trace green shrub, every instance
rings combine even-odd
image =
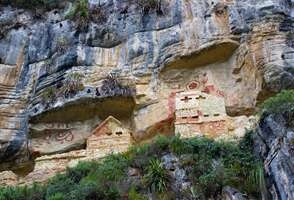
[[[140,145],[136,146],[138,145],[136,145],[129,147],[129,150],[130,154],[134,155],[132,156],[145,154],[149,151],[150,147],[150,144],[145,144],[147,143]]]
[[[186,141],[186,140],[181,139],[179,135],[175,136],[170,139],[169,149],[174,153],[177,155],[185,154],[187,153],[191,153],[192,151],[192,146],[187,142]]]
[[[70,10],[66,15],[66,17],[70,19],[74,19],[81,18],[81,17],[88,18],[89,15],[88,10],[88,0],[76,0],[72,6]]]
[[[49,200],[65,200],[65,195],[61,193],[57,193],[47,198]]]
[[[1,188],[0,191],[0,200],[19,200],[24,198],[25,197],[24,192],[25,194],[24,190],[23,190],[19,187],[14,188],[12,187],[8,187],[4,188]]]
[[[80,200],[91,199],[103,199],[104,197],[103,192],[104,188],[96,183],[94,182],[83,182],[83,180],[80,184],[76,185],[76,187],[67,195],[71,198],[70,199]]]
[[[156,137],[155,140],[155,145],[156,145],[161,149],[159,150],[164,151],[168,149],[170,143],[170,139],[169,138],[165,136],[160,135]]]
[[[76,0],[72,6],[70,10],[66,15],[65,17],[69,19],[77,21],[76,22],[76,26],[77,30],[82,32],[86,30],[87,30],[89,22],[90,19],[89,14],[88,0]]]
[[[113,155],[108,156],[98,162],[81,162],[76,167],[67,169],[65,173],[54,177],[44,186],[36,185],[32,187],[12,187],[0,188],[0,200],[21,200],[54,199],[74,200],[95,199],[107,200],[112,199],[121,199],[124,194],[128,194],[129,199],[146,199],[138,191],[144,192],[144,185],[153,193],[169,194],[175,191],[169,191],[171,180],[168,173],[160,161],[161,156],[171,152],[177,154],[181,163],[181,167],[185,170],[193,186],[188,193],[193,195],[197,199],[207,199],[217,197],[221,192],[222,187],[229,185],[247,194],[251,197],[256,199],[260,198],[260,193],[266,191],[264,178],[263,165],[256,160],[251,151],[252,140],[251,133],[247,133],[245,137],[239,144],[230,142],[219,141],[215,141],[205,138],[200,138],[182,139],[178,137],[167,138],[162,136],[158,137],[154,143],[141,146],[133,147],[126,153]],[[132,177],[127,177],[127,172],[130,167],[134,167],[140,170],[139,177],[143,177],[141,181],[137,182],[131,182]],[[129,187],[130,182],[133,186]]]
[[[222,182],[221,177],[217,172],[218,171],[214,170],[209,173],[201,175],[198,179],[198,186],[202,194],[206,197],[212,197],[217,196],[217,194],[221,193],[222,186]]]
[[[249,131],[247,130],[243,138],[240,140],[239,145],[239,146],[242,151],[251,152],[252,152],[253,148],[252,148],[254,144],[253,137],[254,131]]]
[[[88,0],[77,0],[76,2],[77,8],[76,12],[78,13],[79,17],[83,17],[87,18],[89,16],[88,9]]]
[[[33,184],[33,186],[31,187],[24,186],[10,187],[0,188],[0,200],[22,200],[26,199],[35,200],[44,199],[45,197],[46,192],[45,187],[41,186],[42,185]]]
[[[194,154],[193,159],[194,161],[192,167],[193,165],[191,176],[192,176],[191,179],[196,178],[204,174],[209,173],[212,169],[212,160],[204,155],[197,155],[199,154],[195,155]]]
[[[157,157],[157,153],[161,153],[160,152],[156,152],[156,148],[157,145],[143,144],[142,145],[134,146],[129,149],[129,153],[131,158],[131,167],[137,168],[143,171],[152,159],[156,159]],[[153,148],[154,146],[155,148]]]
[[[167,188],[169,181],[169,177],[166,170],[163,167],[160,161],[158,160],[151,160],[148,166],[147,167],[147,172],[145,176],[144,177],[144,181],[147,187],[153,192],[163,192],[167,190]]]
[[[143,195],[137,192],[134,186],[133,185],[128,193],[128,200],[147,200],[147,198]]]
[[[263,194],[266,194],[267,192],[265,179],[264,174],[263,164],[261,163],[257,163],[249,173],[249,176],[248,176],[244,185],[247,188],[245,189],[251,193],[257,193],[257,189],[258,190]],[[259,186],[256,188],[254,187]]]
[[[102,23],[106,21],[107,20],[106,13],[100,5],[96,6],[90,8],[88,4],[88,0],[76,0],[68,12],[67,12],[65,17],[68,19],[74,20],[76,23],[76,27],[78,31],[83,32],[87,30],[89,25],[90,21],[92,21],[96,23]]]
[[[29,192],[28,191],[28,195],[27,199],[33,200],[37,200],[44,199],[46,194],[46,188],[45,186],[34,183],[32,187],[27,187]]]
[[[129,162],[128,159],[125,158],[120,155],[113,155],[115,154],[107,156],[103,161],[103,164],[99,165],[95,171],[96,174],[98,179],[102,181],[118,181],[125,177],[127,168],[129,166]]]
[[[195,189],[202,199],[206,199],[220,192],[221,188],[227,185],[229,185],[254,196],[259,196],[259,183],[255,182],[248,182],[247,179],[256,168],[256,160],[251,151],[252,139],[249,132],[242,141],[241,140],[239,145],[235,143],[222,141],[215,141],[205,138],[193,138],[186,141],[193,149],[192,155],[188,160],[184,160],[184,164],[192,166],[190,177],[195,186]]]
[[[66,175],[72,180],[76,183],[78,183],[80,182],[82,178],[86,177],[89,173],[95,169],[98,164],[99,163],[93,162],[79,162],[77,166],[73,168],[68,168],[66,172]]]
[[[71,199],[78,200],[93,199],[97,199],[106,200],[111,199],[115,200],[116,199],[120,199],[121,196],[119,191],[115,183],[111,183],[107,182],[107,183],[100,182],[100,180],[83,179],[80,183],[76,185],[76,187],[72,189],[72,190],[68,195],[70,200]]]
[[[284,90],[279,93],[276,95],[266,100],[261,106],[261,112],[264,113],[264,112],[271,113],[281,113],[285,111],[290,111],[291,109],[293,114],[294,110],[294,91],[293,89],[291,90]]]
[[[48,185],[47,186],[46,198],[53,198],[54,195],[58,193],[64,194],[68,194],[74,187],[75,189],[75,184],[73,180],[69,179],[71,178],[69,177],[64,174],[58,174],[58,175],[54,177],[54,178],[50,180]]]
[[[118,187],[114,184],[110,185],[107,185],[105,188],[104,193],[103,191],[104,197],[103,199],[108,200],[108,199],[115,200],[121,199],[121,197]]]

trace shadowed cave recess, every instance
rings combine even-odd
[[[198,137],[210,138],[216,141],[232,141],[237,143],[242,140],[247,132],[254,132],[256,142],[251,149],[259,149],[258,153],[265,172],[268,199],[286,199],[293,196],[293,188],[290,183],[293,178],[293,164],[288,149],[291,149],[292,127],[290,114],[280,113],[262,115],[260,106],[269,99],[282,91],[294,89],[294,39],[293,35],[294,21],[294,2],[290,0],[188,0],[156,0],[152,1],[140,0],[89,0],[59,1],[53,0],[7,1],[0,1],[0,182],[0,186],[13,185],[31,185],[34,181],[43,183],[58,173],[64,173],[67,167],[75,167],[79,161],[100,160],[108,154],[125,152],[130,147],[151,143],[159,136],[173,137],[178,135],[183,140]],[[274,159],[290,159],[289,166],[284,163],[280,164]],[[225,193],[233,198],[234,188],[227,189]],[[283,168],[286,175],[278,182],[277,177],[283,173]],[[291,101],[293,93],[289,93],[286,99]],[[280,136],[274,128],[275,124],[281,132]],[[178,159],[170,155],[166,159]]]

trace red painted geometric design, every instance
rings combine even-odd
[[[188,90],[193,90],[199,88],[200,84],[198,81],[193,81],[189,83],[187,87]]]

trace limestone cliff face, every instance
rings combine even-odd
[[[293,183],[294,179],[293,172],[294,162],[293,158],[294,152],[294,138],[293,109],[288,111],[280,114],[265,114],[262,118],[257,129],[256,133],[255,142],[255,150],[257,154],[261,157],[264,162],[267,181],[267,187],[269,190],[267,197],[269,199],[294,199],[294,188]]]
[[[256,104],[282,89],[294,88],[294,39],[293,35],[294,21],[294,2],[290,0],[180,0],[162,1],[161,11],[151,9],[147,12],[137,4],[127,0],[108,0],[96,1],[89,1],[89,8],[96,6],[103,10],[103,20],[91,19],[84,28],[75,20],[70,20],[66,17],[72,6],[69,1],[63,7],[39,14],[29,10],[18,9],[1,5],[0,12],[0,149],[1,170],[11,169],[20,173],[27,170],[36,156],[67,152],[71,150],[84,148],[86,139],[99,124],[109,116],[113,116],[124,124],[131,131],[135,141],[147,139],[159,133],[168,135],[176,133],[174,123],[177,119],[175,101],[179,93],[194,90],[219,97],[225,112],[213,113],[215,109],[200,107],[205,111],[188,117],[194,118],[203,117],[223,117],[206,126],[192,126],[191,130],[205,130],[209,134],[211,130],[220,129],[220,134],[225,132],[234,135],[242,134],[244,127],[249,127],[251,122],[244,115],[255,114]],[[198,95],[193,93],[194,98],[203,98]]]

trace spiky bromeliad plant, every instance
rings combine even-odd
[[[26,187],[28,188],[18,187],[0,188],[0,200],[46,200],[51,199],[78,200],[93,199],[110,200],[123,199],[127,194],[129,199],[144,199],[151,192],[157,195],[166,194],[175,192],[171,186],[174,180],[169,174],[161,161],[162,156],[166,154],[173,154],[178,156],[180,167],[187,172],[187,177],[192,185],[191,190],[188,192],[197,199],[213,199],[221,194],[223,186],[231,186],[246,194],[254,199],[260,199],[260,193],[265,187],[263,172],[263,166],[257,164],[258,162],[251,152],[251,137],[248,136],[241,144],[215,141],[207,138],[196,138],[182,139],[178,137],[166,138],[160,137],[156,142],[137,147],[133,147],[126,153],[108,156],[99,162],[95,161],[88,163],[81,163],[76,167],[71,169],[67,169],[66,173],[57,175],[46,184],[41,187]],[[139,171],[135,177],[128,176],[128,170],[133,167]],[[177,195],[185,195],[184,193],[177,191]]]
[[[83,90],[84,88],[84,84],[83,86],[82,80],[84,77],[85,76],[81,73],[77,72],[73,72],[66,75],[64,81],[63,80],[63,85],[61,89],[61,94],[65,96],[66,97],[72,94],[76,94],[77,92]]]
[[[50,104],[55,102],[57,97],[57,91],[55,87],[53,86],[46,88],[41,95],[42,102],[45,104]]]
[[[165,0],[130,0],[132,4],[132,1],[133,1],[141,8],[142,12],[144,15],[147,14],[152,11],[156,11],[157,14],[162,15],[164,14],[164,7],[166,7],[167,2],[163,1]]]
[[[66,17],[67,18],[73,20],[75,20],[77,24],[76,28],[80,31],[83,31],[87,29],[89,20],[89,13],[88,0],[76,0],[73,4],[70,10],[67,12]]]
[[[57,52],[61,54],[65,53],[68,48],[69,48],[70,44],[69,45],[69,40],[68,38],[64,36],[61,36],[57,38],[56,43]]]
[[[169,176],[166,170],[162,165],[160,161],[161,160],[155,159],[152,160],[151,159],[147,168],[147,173],[144,177],[144,180],[147,187],[153,192],[163,192],[167,190],[167,188],[169,181]]]

